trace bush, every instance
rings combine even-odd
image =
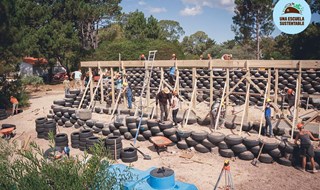
[[[30,143],[30,149],[28,150],[20,149],[4,140],[0,139],[0,189],[9,189],[26,190],[35,189],[39,190],[56,189],[72,190],[103,189],[123,189],[123,183],[127,180],[133,179],[129,168],[124,174],[108,169],[111,163],[106,158],[107,154],[106,150],[102,143],[95,145],[92,149],[93,154],[89,156],[85,152],[84,159],[85,161],[80,160],[79,157],[73,158],[62,158],[58,160],[51,160],[44,157],[44,152],[34,143]]]
[[[5,108],[12,106],[9,100],[11,95],[17,98],[19,102],[19,107],[29,106],[29,96],[25,89],[25,88],[21,80],[20,79],[16,79],[16,80],[9,82],[10,81],[5,81],[2,85],[2,87],[0,91],[0,107]]]
[[[21,79],[24,86],[25,85],[31,85],[36,88],[37,91],[39,86],[44,84],[43,78],[38,76],[26,76]]]

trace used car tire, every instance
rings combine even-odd
[[[235,156],[233,151],[230,149],[219,149],[219,153],[222,157],[231,158]]]
[[[243,152],[247,151],[247,149],[245,145],[241,143],[242,144],[237,144],[232,146],[231,148],[232,150],[235,154],[239,154]]]
[[[260,143],[258,138],[253,136],[248,136],[243,139],[243,144],[249,148],[256,146],[258,146]]]
[[[243,140],[243,139],[242,137],[237,135],[234,135],[230,134],[232,135],[228,135],[225,137],[225,141],[228,145],[232,146],[234,145],[241,144]]]
[[[181,140],[183,141],[179,141],[177,144],[177,148],[182,149],[184,150],[189,148],[189,147],[185,140]]]
[[[217,132],[213,132],[207,135],[207,139],[212,143],[215,144],[219,143],[224,140],[225,136],[223,133]]]
[[[188,146],[192,147],[197,145],[198,144],[200,143],[196,141],[190,137],[186,138],[185,140],[188,145]]]
[[[208,133],[205,131],[197,132],[193,131],[191,134],[191,138],[199,142],[200,142],[207,138]]]
[[[278,159],[277,162],[282,165],[287,166],[292,166],[292,162],[288,159],[284,157],[282,157]]]
[[[194,146],[195,150],[196,150],[201,153],[206,153],[210,152],[210,149],[199,143],[200,144],[198,144]]]
[[[268,154],[264,153],[262,153],[259,158],[259,161],[263,163],[272,163],[273,162],[273,158]]]
[[[121,137],[119,136],[115,136],[113,137],[109,137],[105,139],[105,144],[108,145],[112,145],[116,143],[116,144],[121,142]]]
[[[254,158],[254,154],[252,152],[248,151],[245,151],[241,153],[237,156],[242,160],[253,160]]]

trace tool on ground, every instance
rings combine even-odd
[[[258,161],[262,152],[263,148],[265,144],[264,142],[261,147],[258,155],[257,158],[254,158],[251,163],[252,165],[257,166]]]
[[[160,151],[162,150],[167,151],[167,146],[171,144],[172,142],[171,140],[163,136],[152,136],[154,137],[150,137],[150,140],[153,144],[159,156]]]
[[[136,147],[131,143],[129,144],[136,149],[144,158],[146,160],[151,160],[151,156],[144,153]]]
[[[134,140],[134,144],[136,144],[137,137],[138,137],[141,124],[142,118],[144,113],[143,111],[143,107],[142,98],[145,93],[145,88],[150,85],[150,79],[152,75],[153,69],[153,65],[155,57],[157,50],[153,50],[155,51],[149,51],[148,61],[149,62],[145,63],[145,68],[146,72],[148,72],[145,74],[144,81],[142,89],[140,93],[140,99],[139,101],[140,105],[136,107],[135,113],[134,116],[137,116],[138,112],[138,107],[141,115],[140,118],[138,126],[138,129],[135,136]],[[149,63],[151,62],[150,74],[149,72],[146,71],[149,71],[149,68],[148,63]]]
[[[234,186],[232,178],[230,164],[229,160],[225,160],[224,163],[224,164],[221,171],[215,186],[214,189],[215,190],[217,189],[220,181],[223,174],[225,174],[225,185],[224,189],[229,190],[234,190]]]
[[[13,136],[14,138],[14,133],[13,132],[15,128],[13,127],[9,128],[2,129],[1,128],[0,133],[3,134],[3,137],[1,137],[7,140],[10,140]]]

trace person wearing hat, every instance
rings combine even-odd
[[[171,97],[169,89],[166,86],[164,89],[157,94],[156,99],[156,107],[159,103],[160,107],[160,122],[167,121],[168,115],[168,110],[167,103],[169,102],[170,107],[171,105]]]
[[[270,106],[271,99],[269,98],[267,98],[266,103],[266,105],[264,113],[266,122],[264,130],[264,134],[267,134],[267,130],[269,126],[269,137],[273,137],[273,132],[271,120],[271,104]]]
[[[132,109],[132,91],[129,85],[127,84],[129,83],[124,82],[123,85],[124,91],[125,91],[128,103],[128,109]]]
[[[10,96],[10,101],[12,104],[12,117],[13,115],[18,113],[18,106],[19,102],[18,102],[17,98],[13,97],[15,96]]]
[[[68,94],[70,94],[70,83],[68,75],[65,75],[65,77],[63,83],[65,91],[65,95]]]
[[[180,101],[178,97],[178,93],[175,89],[172,93],[173,97],[172,95],[172,116],[175,127],[178,124],[177,119],[177,114],[179,110],[180,106]]]
[[[287,97],[288,103],[289,109],[288,107],[291,117],[293,117],[294,108],[295,102],[295,92],[293,91],[294,90],[289,88],[287,91]]]
[[[318,172],[315,167],[314,156],[315,155],[314,152],[313,146],[311,142],[311,139],[315,141],[319,141],[319,138],[314,138],[310,131],[304,129],[302,122],[301,124],[300,122],[297,126],[299,133],[296,135],[294,143],[297,144],[298,144],[298,140],[300,140],[300,154],[302,158],[302,170],[305,171],[306,165],[306,156],[310,157],[311,165],[311,166],[313,169],[312,171],[313,173]]]

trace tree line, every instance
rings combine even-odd
[[[158,50],[156,59],[169,59],[172,53],[176,53],[179,59],[199,59],[200,54],[205,57],[208,53],[214,58],[219,58],[226,53],[231,53],[235,59],[319,59],[320,53],[320,43],[313,43],[320,40],[320,28],[319,23],[313,22],[304,32],[294,35],[281,34],[275,38],[270,35],[274,30],[274,25],[272,19],[272,11],[274,4],[268,0],[236,0],[233,21],[231,29],[235,34],[235,38],[218,44],[215,40],[202,31],[198,31],[188,36],[184,36],[185,32],[178,22],[173,20],[157,20],[154,16],[146,17],[143,12],[138,10],[128,13],[123,13],[120,4],[121,0],[103,0],[99,1],[75,0],[61,0],[57,1],[45,0],[2,0],[0,6],[0,75],[14,69],[24,56],[45,57],[49,62],[50,67],[57,61],[70,70],[78,68],[80,60],[118,60],[121,53],[121,60],[133,60],[138,59],[140,54],[147,54],[149,50]],[[320,14],[319,1],[309,1],[313,13]]]

